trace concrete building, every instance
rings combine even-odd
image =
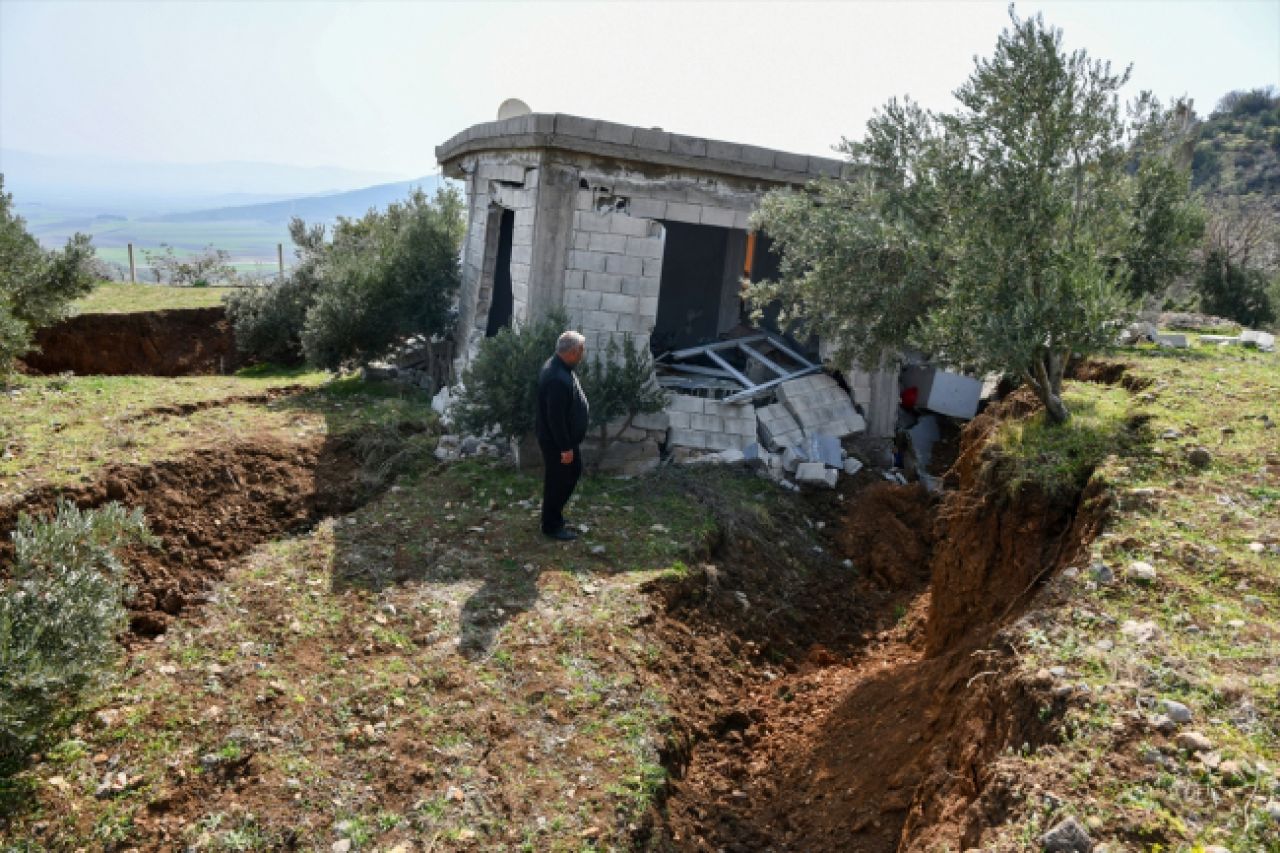
[[[746,321],[739,282],[775,275],[778,264],[765,236],[750,232],[749,217],[767,191],[842,173],[842,161],[561,114],[534,114],[471,126],[435,149],[446,175],[464,182],[468,199],[468,229],[463,251],[457,351],[462,364],[472,357],[481,340],[509,324],[524,322],[562,306],[593,349],[625,333],[650,346],[655,354],[716,339]],[[702,446],[737,446],[737,439]],[[875,383],[863,379],[863,387],[872,392]]]

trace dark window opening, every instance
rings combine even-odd
[[[664,221],[665,233],[657,315],[651,345],[655,353],[714,341],[720,333],[738,321],[738,306],[733,302],[726,324],[726,299],[737,300],[736,278],[742,272],[740,263],[730,270],[729,257],[733,245],[745,243],[745,233],[719,227]]]
[[[500,220],[498,244],[493,275],[493,284],[486,328],[486,336],[491,337],[497,334],[499,330],[511,324],[513,309],[513,293],[510,267],[514,226],[514,210],[503,210]]]

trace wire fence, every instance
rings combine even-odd
[[[198,250],[180,250],[163,242],[155,247],[142,247],[131,242],[126,245],[126,261],[99,259],[97,273],[103,279],[132,283],[177,284],[183,285],[200,284],[224,286],[255,286],[282,278],[292,267],[285,264],[284,243],[276,243],[275,259],[269,260],[261,257],[237,258],[227,251],[208,245]]]

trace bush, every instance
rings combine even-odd
[[[629,334],[620,346],[616,339],[611,339],[603,353],[597,352],[580,370],[580,380],[590,404],[590,428],[599,430],[599,448],[595,465],[597,469],[603,463],[610,445],[631,426],[636,416],[660,412],[666,407],[668,394],[656,383],[648,347],[639,346]],[[621,424],[613,435],[608,434],[608,424],[621,419]]]
[[[1197,283],[1202,312],[1232,319],[1250,328],[1266,325],[1276,320],[1278,306],[1273,303],[1270,284],[1262,271],[1232,261],[1223,251],[1215,249],[1206,254]]]
[[[554,352],[558,337],[567,327],[567,318],[563,312],[556,311],[543,319],[520,327],[506,327],[482,342],[476,355],[463,374],[461,393],[454,405],[453,415],[460,430],[478,434],[494,431],[504,438],[517,441],[534,432],[538,373],[542,366]]]
[[[113,550],[128,541],[151,541],[140,511],[129,512],[114,502],[96,510],[81,511],[68,502],[60,502],[53,520],[35,519],[21,513],[13,538],[15,553],[12,577],[0,588],[0,763],[11,764],[28,754],[68,711],[79,695],[101,679],[118,650],[114,637],[124,627],[123,568]]]
[[[91,267],[94,253],[89,237],[78,233],[71,237],[62,251],[45,251],[26,230],[24,220],[12,213],[12,196],[3,192],[3,175],[0,175],[0,378],[11,372],[15,359],[31,351],[34,331],[61,319],[72,301],[90,292],[96,282]]]
[[[206,287],[213,281],[233,282],[238,278],[235,269],[229,264],[230,256],[228,252],[209,245],[199,252],[191,255],[178,256],[173,247],[162,243],[161,252],[143,251],[144,255],[157,284],[164,282],[177,286]]]
[[[233,327],[237,348],[254,360],[284,364],[300,364],[304,359],[301,337],[308,310],[313,303],[320,285],[319,270],[326,249],[325,228],[321,225],[308,228],[301,219],[295,218],[290,222],[290,234],[300,261],[285,278],[267,285],[242,288],[224,298],[228,317]]]
[[[385,212],[371,211],[360,220],[340,219],[331,242],[326,242],[323,226],[310,228],[296,218],[289,228],[301,262],[286,279],[228,298],[227,305],[240,350],[250,357],[262,360],[296,360],[301,356],[317,367],[336,368],[381,356],[399,342],[415,335],[431,336],[447,332],[451,319],[451,304],[460,282],[458,255],[464,230],[463,201],[455,189],[441,189],[432,200],[418,189],[406,201],[390,205]]]

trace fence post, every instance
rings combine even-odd
[[[130,242],[128,245],[128,256],[129,264],[130,284],[136,284],[136,270],[133,244]]]
[[[283,278],[284,272],[283,249],[282,243],[278,243],[277,246],[278,271],[281,278]]]

